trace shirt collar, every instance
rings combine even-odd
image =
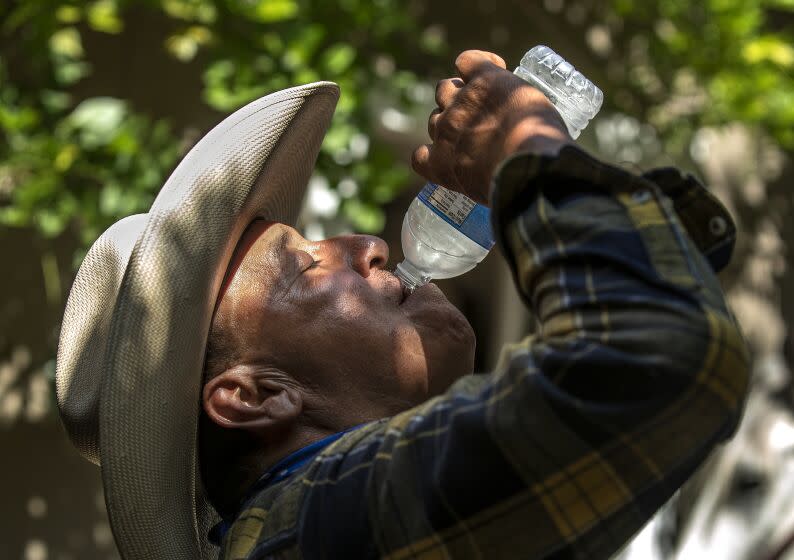
[[[306,465],[323,450],[346,434],[357,429],[364,424],[361,424],[323,438],[293,452],[282,459],[268,469],[248,490],[241,501],[241,505],[237,509],[233,515],[224,518],[217,524],[211,528],[208,535],[209,541],[217,546],[221,546],[221,542],[238,515],[251,500],[261,491],[271,485],[286,479]]]

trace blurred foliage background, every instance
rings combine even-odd
[[[175,127],[166,115],[153,114],[130,98],[92,94],[78,87],[96,72],[92,54],[84,47],[87,34],[115,35],[122,43],[139,31],[127,23],[131,10],[141,24],[153,18],[163,27],[159,55],[189,66],[200,78],[200,89],[178,93],[200,98],[207,110],[223,115],[268,92],[321,79],[337,81],[343,93],[317,169],[334,187],[346,178],[368,187],[360,190],[348,187],[348,201],[341,210],[357,229],[378,232],[384,225],[378,205],[389,201],[405,183],[407,174],[382,147],[369,145],[370,115],[367,104],[378,91],[395,98],[400,106],[408,106],[418,77],[407,69],[409,59],[442,53],[442,43],[420,32],[407,11],[394,1],[299,2],[292,0],[249,2],[186,1],[138,2],[103,0],[85,3],[50,1],[19,2],[4,9],[2,30],[7,42],[0,68],[3,139],[0,174],[3,197],[0,223],[9,226],[33,226],[42,237],[55,237],[73,227],[85,246],[118,217],[146,210],[178,158],[196,138]],[[149,87],[158,89],[156,76],[152,76]]]
[[[7,0],[0,5],[0,246],[3,255],[0,309],[0,428],[14,447],[45,437],[33,425],[55,426],[51,386],[59,320],[73,275],[88,246],[106,226],[128,214],[145,211],[177,162],[202,135],[231,111],[270,91],[315,80],[333,80],[341,86],[342,96],[320,155],[300,222],[309,238],[349,231],[380,233],[394,242],[403,210],[421,182],[408,171],[408,153],[425,139],[425,122],[432,107],[435,82],[452,74],[455,54],[467,48],[494,50],[514,66],[529,47],[542,42],[559,51],[605,91],[605,107],[580,141],[603,158],[640,170],[655,165],[678,165],[698,175],[728,204],[742,231],[733,266],[721,277],[754,351],[762,391],[785,412],[793,403],[789,368],[793,358],[787,326],[794,315],[792,264],[792,155],[794,151],[794,0],[544,0],[535,4],[520,1],[318,0]],[[501,264],[490,264],[471,279],[445,285],[471,318],[479,335],[478,366],[489,367],[500,345],[530,327],[530,318],[518,315],[511,330],[493,325],[517,302],[513,293],[496,297],[485,289],[491,273],[506,277]],[[35,534],[58,534],[59,527],[0,534],[0,557],[90,557],[88,546],[112,555],[112,545],[105,522],[91,520],[93,537],[72,536],[55,545],[30,537]],[[30,483],[14,490],[8,513],[20,525],[55,516],[54,502]],[[15,480],[28,463],[9,461],[0,479]],[[88,474],[83,485],[98,484]],[[15,525],[3,522],[0,533]],[[35,479],[49,478],[44,470]]]
[[[97,68],[85,38],[97,34],[113,35],[122,43],[139,31],[129,20],[141,25],[153,18],[163,30],[159,54],[184,64],[200,76],[200,90],[176,92],[200,98],[207,110],[223,115],[270,91],[321,79],[336,81],[344,91],[318,165],[318,173],[344,200],[339,209],[357,230],[379,233],[385,224],[381,206],[392,200],[409,179],[404,165],[379,144],[370,143],[374,101],[411,114],[415,105],[426,106],[428,70],[444,68],[447,74],[452,53],[440,27],[421,27],[412,4],[393,0],[324,2],[319,0],[195,0],[63,2],[59,0],[34,0],[5,3],[2,13],[3,52],[0,61],[0,198],[0,224],[11,227],[30,226],[47,239],[72,229],[86,246],[113,221],[131,213],[145,211],[170,170],[196,137],[132,98],[104,95],[89,83]],[[794,49],[791,30],[777,24],[779,18],[788,19],[794,4],[791,0],[725,0],[648,2],[616,0],[597,6],[604,14],[601,22],[587,30],[589,43],[603,63],[591,78],[608,89],[607,106],[653,125],[662,140],[662,151],[684,153],[701,126],[740,121],[763,129],[784,148],[794,148]],[[509,47],[512,52],[532,46],[529,38]],[[156,75],[147,86],[158,90]]]

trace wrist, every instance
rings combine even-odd
[[[554,116],[542,117],[535,116],[522,119],[510,129],[506,136],[501,156],[501,161],[518,152],[528,152],[540,155],[547,155],[552,156],[557,155],[562,147],[573,142],[562,119],[556,113]]]

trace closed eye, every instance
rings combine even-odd
[[[323,261],[321,260],[315,260],[313,259],[311,263],[301,271],[304,273],[319,266],[319,264]]]

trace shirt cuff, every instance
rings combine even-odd
[[[574,144],[567,144],[554,156],[520,152],[509,157],[501,163],[494,175],[491,199],[492,217],[495,238],[506,248],[503,237],[504,227],[529,208],[541,193],[551,203],[559,206],[583,196],[629,194],[642,195],[643,191],[654,191],[671,198],[677,214],[689,235],[716,272],[722,270],[730,261],[736,238],[736,226],[728,211],[721,202],[693,177],[672,168],[656,169],[639,175],[598,160]]]

